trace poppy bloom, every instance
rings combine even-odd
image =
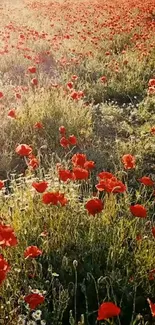
[[[45,181],[41,181],[43,182],[33,182],[32,185],[36,190],[37,192],[42,193],[47,189],[48,185],[49,184]]]
[[[0,180],[0,191],[4,186],[4,181]]]
[[[74,75],[70,78],[74,81],[78,79],[78,76],[76,75]]]
[[[84,154],[76,153],[78,154],[74,154],[71,160],[73,165],[76,166],[84,167],[84,165],[87,160],[86,155]]]
[[[64,126],[60,126],[59,129],[59,131],[63,136],[66,132],[66,128]]]
[[[20,93],[16,93],[15,95],[16,99],[21,99],[21,94]]]
[[[65,197],[63,193],[58,193],[58,203],[62,206],[64,206],[68,203],[68,199]]]
[[[148,87],[155,87],[155,79],[150,79],[148,83]]]
[[[154,135],[155,135],[155,126],[153,126],[150,131],[151,134]]]
[[[71,98],[75,100],[78,100],[79,99],[78,94],[78,92],[74,90],[70,95]]]
[[[11,118],[15,119],[16,117],[16,110],[15,109],[11,109],[10,111],[9,109],[8,116],[10,118]]]
[[[33,156],[29,161],[28,164],[28,166],[34,170],[38,168],[39,166],[39,162],[37,158]]]
[[[37,86],[38,84],[38,79],[37,78],[33,78],[31,81],[31,83],[33,86]]]
[[[146,186],[153,186],[154,184],[154,182],[152,181],[150,177],[144,176],[141,178],[137,180]]]
[[[142,239],[142,235],[140,234],[139,233],[136,237],[136,241],[141,241]]]
[[[78,99],[79,99],[85,96],[83,91],[79,91],[78,94]]]
[[[116,177],[112,177],[112,178],[105,179],[101,179],[99,183],[96,186],[96,188],[100,191],[105,191],[109,193],[124,193],[126,191],[126,187],[119,179],[118,181]]]
[[[89,170],[90,168],[90,170],[94,168],[95,168],[95,162],[93,161],[86,161],[84,164],[84,168]]]
[[[41,255],[42,255],[42,251],[36,246],[28,246],[24,252],[24,257],[27,258],[35,258]]]
[[[63,148],[67,148],[69,146],[69,142],[67,138],[63,137],[60,139],[60,144]]]
[[[32,74],[36,73],[36,67],[33,66],[28,68],[28,72],[32,73]]]
[[[104,206],[102,201],[100,199],[96,198],[95,199],[91,199],[86,203],[85,207],[89,213],[90,214],[94,216],[95,214],[100,213],[103,209]]]
[[[73,87],[73,82],[68,82],[67,84],[67,88],[70,89],[74,88]]]
[[[7,274],[10,269],[10,267],[8,263],[3,257],[4,256],[0,255],[0,286],[5,279]]]
[[[148,90],[148,95],[154,95],[155,93],[155,86],[151,86],[153,87],[149,87]]]
[[[107,80],[106,76],[102,76],[100,79],[100,80],[102,83],[106,83],[107,81]]]
[[[151,281],[155,279],[155,269],[152,269],[154,270],[149,271],[148,278],[150,281]]]
[[[119,315],[121,311],[121,309],[113,303],[111,302],[105,302],[101,304],[98,310],[98,315],[97,319],[98,321],[105,320],[110,318],[115,317]]]
[[[55,193],[51,192],[48,192],[44,193],[44,194],[42,198],[43,203],[46,204],[50,204],[57,205],[58,201],[57,196],[56,197]]]
[[[126,169],[130,169],[135,168],[135,157],[129,154],[125,154],[122,158],[122,162],[123,162],[125,170]]]
[[[70,170],[58,169],[59,179],[63,181],[64,182],[68,181],[69,180],[73,179],[73,175],[71,171]]]
[[[24,301],[29,304],[30,309],[35,309],[39,304],[43,303],[45,299],[43,295],[35,293],[32,293],[24,297]]]
[[[76,91],[74,89],[70,95],[71,98],[75,100],[79,100],[80,99],[83,97],[84,97],[84,92],[82,91]]]
[[[142,218],[146,218],[147,216],[147,212],[146,208],[142,205],[138,204],[134,205],[131,205],[130,207],[130,211],[134,216]]]
[[[58,203],[62,206],[66,205],[68,201],[67,198],[66,199],[63,193],[55,192],[47,192],[43,194],[42,200],[44,204],[47,204],[58,205]]]
[[[152,303],[148,297],[147,301],[148,301],[151,312],[152,316],[155,317],[155,303]]]
[[[155,227],[152,227],[152,231],[151,229],[153,237],[155,238]]]
[[[89,175],[89,174],[88,170],[78,167],[74,167],[76,168],[73,168],[74,179],[77,180],[84,180],[88,179]]]
[[[4,247],[15,246],[17,245],[17,239],[15,235],[14,230],[10,227],[12,226],[1,224],[0,225],[0,246],[4,248]]]
[[[0,99],[4,97],[4,95],[1,91],[0,94]]]
[[[42,129],[43,128],[43,124],[41,122],[37,122],[34,124],[34,128],[37,129]]]
[[[71,145],[76,145],[77,143],[77,139],[74,135],[70,135],[72,136],[69,136],[68,140]]]
[[[25,144],[21,144],[17,146],[15,150],[15,152],[21,156],[28,156],[32,153],[32,149],[29,145]]]

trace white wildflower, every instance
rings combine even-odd
[[[37,321],[41,319],[42,311],[41,310],[37,310],[32,313],[32,318]]]
[[[37,325],[37,323],[35,321],[31,320],[27,322],[27,325]]]

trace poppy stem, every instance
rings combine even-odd
[[[75,273],[75,278],[74,293],[74,319],[76,325],[77,311],[77,282],[78,284],[77,275],[77,270],[76,266],[74,267]]]

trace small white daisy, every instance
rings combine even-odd
[[[41,318],[42,312],[41,310],[37,310],[32,313],[32,318],[37,321],[38,320],[42,319]]]
[[[27,322],[27,325],[37,325],[37,323],[35,321],[31,320]]]
[[[46,325],[46,321],[45,320],[41,320],[41,324],[40,322],[41,325]]]

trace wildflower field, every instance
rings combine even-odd
[[[153,0],[6,0],[0,2],[0,204],[0,325],[155,325],[155,4]]]

